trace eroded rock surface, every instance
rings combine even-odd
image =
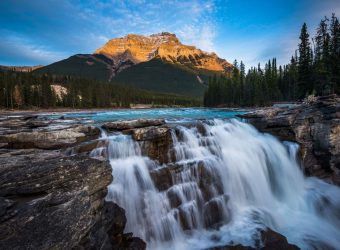
[[[309,104],[303,104],[289,109],[277,108],[270,108],[243,115],[248,121],[261,131],[270,133],[283,140],[296,141],[301,147],[300,155],[303,165],[303,169],[306,175],[319,177],[330,181],[340,186],[340,98],[333,95],[332,96],[320,97],[314,102]]]
[[[120,131],[138,128],[141,128],[151,126],[158,126],[166,124],[164,123],[166,122],[162,119],[139,119],[135,120],[121,121],[112,122],[108,122],[102,125],[103,128],[110,131]]]
[[[3,118],[0,122],[3,126],[0,134],[0,249],[145,249],[145,242],[128,234],[124,234],[124,229],[126,222],[125,211],[114,203],[105,201],[108,186],[112,180],[111,167],[105,158],[90,158],[89,153],[100,142],[94,139],[98,138],[100,130],[94,126],[73,124],[63,125],[55,121],[49,121],[39,120],[37,116],[30,117],[15,117]]]
[[[160,163],[165,163],[170,162],[173,157],[171,153],[171,148],[173,144],[171,133],[171,128],[167,125],[163,119],[140,119],[136,120],[121,121],[113,122],[109,122],[102,125],[102,128],[109,132],[120,131],[125,134],[129,134],[133,139],[139,143],[141,150],[143,155],[146,155],[152,159],[156,160]]]
[[[160,163],[166,163],[170,162],[173,157],[171,154],[171,150],[173,143],[171,135],[171,131],[170,127],[166,126],[158,126],[160,127],[150,126],[152,127],[147,127],[135,129],[131,131],[132,138],[140,144],[141,148],[142,154],[149,156],[151,159],[156,160]]]
[[[81,125],[75,127],[61,130],[51,131],[39,131],[23,132],[15,133],[4,135],[0,135],[0,143],[7,143],[9,148],[30,148],[51,149],[55,149],[68,147],[84,141],[88,139],[98,137],[101,131],[96,127],[92,126],[85,126]]]
[[[65,148],[74,146],[82,142],[90,141],[99,137],[100,133],[100,129],[95,126],[87,124],[79,124],[79,121],[75,120],[46,119],[45,117],[40,117],[36,115],[23,116],[17,115],[19,116],[11,116],[0,118],[0,148],[25,149],[31,148],[46,149],[50,149],[48,150]]]
[[[0,195],[6,208],[2,213],[0,228],[0,249],[19,249],[23,246],[27,249],[47,249],[52,248],[61,249],[75,247],[97,221],[96,217],[101,215],[101,209],[103,208],[107,185],[111,182],[110,168],[106,162],[81,156],[67,157],[61,157],[57,152],[53,155],[43,155],[36,157],[40,153],[36,152],[19,156],[12,156],[10,161],[6,158],[1,158],[0,181]]]

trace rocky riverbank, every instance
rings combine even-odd
[[[268,108],[255,111],[241,116],[252,124],[261,131],[269,133],[276,136],[280,139],[297,142],[300,146],[300,156],[304,173],[308,176],[315,176],[340,186],[340,97],[333,95],[330,96],[320,97],[312,102],[303,104],[290,108]]]
[[[39,119],[35,116],[17,116],[15,117],[2,117],[0,123],[0,245],[0,249],[145,249],[146,244],[141,240],[123,232],[126,222],[125,211],[115,204],[104,200],[107,193],[107,187],[112,181],[111,167],[105,158],[90,158],[89,153],[96,145],[100,132],[97,127],[90,125],[80,125],[75,121],[66,121],[62,119],[49,120]],[[79,154],[73,154],[76,150]]]

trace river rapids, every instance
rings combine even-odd
[[[247,246],[254,246],[259,236],[259,231],[268,227],[285,236],[290,243],[298,246],[302,249],[340,249],[340,189],[316,178],[304,177],[297,158],[298,145],[290,142],[281,142],[271,135],[258,132],[255,128],[248,124],[235,119],[228,120],[211,120],[203,122],[203,129],[196,126],[186,126],[179,123],[174,125],[172,132],[172,162],[168,164],[160,164],[142,153],[139,143],[133,140],[130,136],[119,133],[109,134],[103,133],[101,140],[105,142],[107,153],[112,169],[113,181],[110,186],[106,199],[114,202],[125,209],[127,218],[126,232],[130,232],[146,241],[148,249],[205,249],[220,246],[241,244]],[[171,185],[167,188],[160,188],[157,179],[165,174],[169,175]],[[100,155],[102,148],[97,148],[92,152],[92,156]]]

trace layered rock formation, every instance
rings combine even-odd
[[[130,134],[134,140],[138,142],[141,148],[142,154],[147,156],[154,160],[156,160],[160,163],[168,163],[173,156],[171,153],[172,143],[173,145],[170,126],[165,124],[165,121],[162,119],[139,119],[137,120],[123,121],[113,122],[109,122],[102,125],[102,127],[108,131],[117,131],[122,132],[125,134]]]
[[[0,249],[145,249],[145,243],[131,234],[124,234],[126,219],[124,210],[115,204],[104,200],[107,193],[107,187],[112,181],[111,167],[104,158],[89,158],[88,153],[94,148],[90,146],[99,135],[99,129],[90,125],[76,125],[77,121],[54,120],[48,121],[39,119],[35,116],[19,117],[1,118],[0,125],[0,233]],[[78,149],[78,155],[73,154],[74,149]]]
[[[315,176],[325,179],[340,186],[340,97],[333,95],[330,96],[320,97],[315,101],[311,103],[306,103],[290,108],[271,108],[263,109],[247,114],[240,116],[246,119],[257,128],[261,131],[270,133],[283,140],[294,141],[300,144],[300,156],[302,163],[303,170],[307,176]]]
[[[122,121],[113,122],[109,122],[102,125],[103,128],[109,131],[122,131],[131,129],[147,127],[151,126],[155,126],[164,125],[165,123],[164,119],[156,119],[152,120],[148,119],[140,119],[136,120]]]
[[[145,62],[157,57],[169,62],[185,65],[196,68],[220,72],[229,72],[233,66],[225,60],[220,58],[215,53],[208,53],[196,48],[197,47],[184,45],[179,41],[175,34],[172,34],[164,31],[163,33],[146,36],[130,34],[122,38],[111,39],[102,47],[96,50],[94,54],[102,54],[112,59],[115,63],[115,65],[121,65],[124,61],[124,65],[129,61],[135,64],[142,62]]]

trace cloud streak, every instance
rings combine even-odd
[[[315,26],[324,13],[338,12],[340,8],[339,0],[326,0],[322,1],[314,0],[279,0],[270,2],[263,0],[230,1],[226,0],[128,0],[36,0],[32,1],[10,0],[1,0],[0,5],[0,31],[2,35],[0,42],[0,63],[16,65],[27,64],[47,64],[78,53],[91,53],[101,46],[109,39],[123,36],[129,33],[147,35],[164,31],[175,33],[183,43],[196,46],[206,51],[213,51],[230,61],[236,58],[242,59],[253,66],[256,60],[263,62],[274,56],[282,58],[281,62],[285,63],[294,51],[293,44],[297,40],[299,29],[304,20]]]
[[[109,39],[132,33],[147,35],[164,31],[175,32],[184,43],[196,45],[204,50],[213,51],[216,28],[213,22],[215,6],[214,0],[203,1],[199,0],[182,1],[178,0],[160,1],[151,1],[135,0],[131,1],[113,0],[100,1],[94,0],[85,1],[77,0],[39,0],[33,1],[5,0],[0,2],[0,19],[1,23],[0,30],[5,37],[0,43],[1,52],[5,55],[0,63],[20,64],[31,60],[32,64],[38,62],[45,64],[59,60],[61,55],[79,53],[91,53],[97,48],[101,46]],[[21,56],[9,51],[20,50]]]

